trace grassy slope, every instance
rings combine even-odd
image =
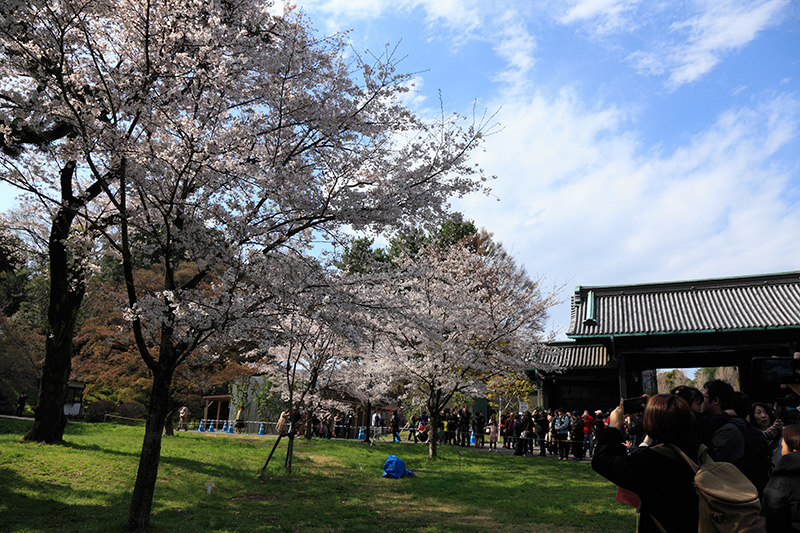
[[[369,531],[394,532],[573,531],[621,532],[634,530],[634,510],[615,501],[615,487],[595,474],[587,463],[568,463],[466,450],[462,460],[453,448],[441,446],[439,459],[428,460],[426,445],[380,443],[371,447],[355,442],[296,439],[294,470],[290,476],[283,469],[286,447],[282,440],[262,481],[255,477],[275,441],[271,438],[187,433],[165,438],[151,524],[156,531]],[[142,429],[108,424],[68,424],[65,447],[19,443],[30,422],[0,418],[0,530],[9,531],[120,531],[124,526],[143,433]],[[383,463],[389,453],[400,456],[417,476],[394,480],[381,477]],[[205,484],[216,484],[209,495]]]

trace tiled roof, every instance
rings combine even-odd
[[[637,285],[578,287],[572,301],[571,325],[567,335],[573,338],[616,335],[620,336],[633,335],[795,328],[800,329],[800,271],[779,274]]]
[[[552,365],[562,368],[588,368],[605,366],[609,361],[610,357],[605,346],[597,344],[578,344],[572,341],[564,342],[552,342],[547,344],[538,355],[541,362],[545,365]]]

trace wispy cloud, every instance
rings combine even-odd
[[[495,43],[494,49],[496,53],[505,63],[506,67],[496,74],[494,80],[517,87],[526,85],[535,62],[536,40],[521,20],[517,17],[515,12],[510,11],[505,14],[498,27],[494,29],[496,35],[493,39]]]
[[[668,74],[668,85],[673,88],[695,81],[712,70],[729,55],[743,48],[753,41],[762,30],[780,21],[780,13],[790,4],[789,0],[764,0],[758,1],[728,0],[720,2],[702,2],[696,6],[695,15],[687,19],[675,21],[669,26],[669,33],[663,35],[662,41],[653,43],[649,49],[631,54],[630,58],[642,72],[652,74]]]
[[[456,30],[465,38],[469,37],[474,29],[481,27],[483,19],[482,9],[487,7],[477,0],[302,0],[301,5],[316,12],[326,14],[326,27],[339,30],[355,22],[374,19],[389,15],[407,14],[415,10],[423,14],[422,18],[427,24]]]
[[[328,27],[334,27],[338,30],[349,21],[353,22],[380,17],[386,8],[390,6],[389,2],[372,0],[304,0],[299,3],[301,8],[306,9],[311,9],[319,13],[323,13],[327,15],[325,22]]]
[[[303,0],[302,5],[326,15],[326,30],[330,32],[346,29],[356,21],[374,20],[385,18],[409,16],[417,11],[426,25],[428,40],[440,42],[455,54],[460,48],[474,40],[490,44],[500,60],[493,76],[494,80],[517,86],[524,83],[527,75],[535,63],[536,40],[527,27],[531,14],[525,2],[512,1],[501,5],[491,4],[479,0],[345,0]]]
[[[640,49],[631,52],[627,57],[641,73],[667,77],[667,85],[672,89],[695,81],[713,70],[721,61],[749,44],[765,29],[780,22],[782,14],[791,0],[677,0],[667,3],[632,0],[571,0],[566,8],[555,12],[555,19],[566,25],[576,25],[590,35],[607,39],[616,34],[632,35],[642,43]],[[612,46],[619,47],[619,42],[612,40]]]
[[[639,3],[639,0],[572,0],[567,2],[568,7],[564,13],[558,17],[563,24],[570,24],[578,22],[590,22],[594,32],[601,34],[629,27],[632,22],[631,16]]]
[[[672,29],[688,36],[685,44],[677,47],[672,55],[675,64],[670,76],[671,83],[675,85],[692,82],[709,71],[727,54],[740,49],[752,41],[761,30],[776,22],[780,12],[789,4],[789,0],[769,0],[760,2],[745,2],[735,1],[710,3],[702,13],[686,21],[673,24]]]
[[[426,21],[430,24],[441,25],[455,32],[456,40],[460,34],[462,39],[467,39],[483,26],[485,17],[482,4],[474,0],[419,0],[413,4],[423,9],[426,14]]]

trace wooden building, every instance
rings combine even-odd
[[[550,343],[539,357],[562,366],[563,372],[537,373],[532,377],[541,383],[545,406],[572,409],[607,409],[617,404],[620,397],[631,397],[656,391],[656,369],[730,366],[739,368],[741,388],[754,400],[772,401],[780,390],[750,380],[750,362],[753,357],[789,356],[800,349],[800,271],[777,274],[631,285],[577,287],[572,298],[570,326],[566,336],[571,340]]]
[[[223,422],[232,418],[236,414],[230,412],[231,398],[231,394],[212,394],[203,396],[203,400],[205,400],[205,407],[203,413],[203,420],[212,420],[215,426],[220,426]],[[215,431],[221,429],[221,427],[214,427]]]

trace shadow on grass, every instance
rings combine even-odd
[[[179,437],[165,437],[152,515],[153,531],[363,531],[431,533],[497,531],[632,531],[633,515],[614,501],[614,487],[591,471],[590,465],[507,456],[466,449],[462,459],[454,448],[440,446],[438,459],[428,459],[426,446],[384,443],[371,447],[355,441],[296,440],[293,473],[288,475],[283,467],[286,454],[285,441],[278,447],[263,480],[256,475],[271,449],[274,439],[239,437],[211,439],[203,435],[183,434]],[[0,512],[4,523],[0,528],[15,531],[120,531],[126,520],[142,432],[130,429],[95,426],[66,447],[31,448],[10,442],[11,435],[0,438],[0,493]],[[417,476],[397,480],[381,477],[387,454],[398,455]],[[96,462],[95,472],[87,471]],[[209,493],[206,483],[214,483]]]
[[[100,531],[121,531],[125,522],[123,517],[127,517],[127,513],[121,514],[122,509],[127,507],[128,503],[123,495],[105,492],[100,488],[89,490],[76,490],[71,487],[39,480],[34,481],[21,477],[9,469],[0,467],[0,493],[4,495],[0,501],[0,515],[2,515],[2,531],[48,531],[71,532]]]
[[[520,530],[575,529],[598,531],[632,531],[636,518],[632,509],[614,501],[615,487],[592,471],[589,463],[563,463],[544,459],[495,455],[482,451],[440,447],[438,458],[431,460],[415,449],[382,447],[382,459],[389,453],[396,454],[406,461],[406,467],[417,473],[417,477],[388,482],[380,496],[385,500],[395,502],[408,519],[417,515],[416,510],[422,510],[422,517],[434,513],[443,517],[445,523],[460,531],[478,531],[495,530],[504,524],[528,525]],[[375,448],[370,448],[362,457],[374,452]]]

